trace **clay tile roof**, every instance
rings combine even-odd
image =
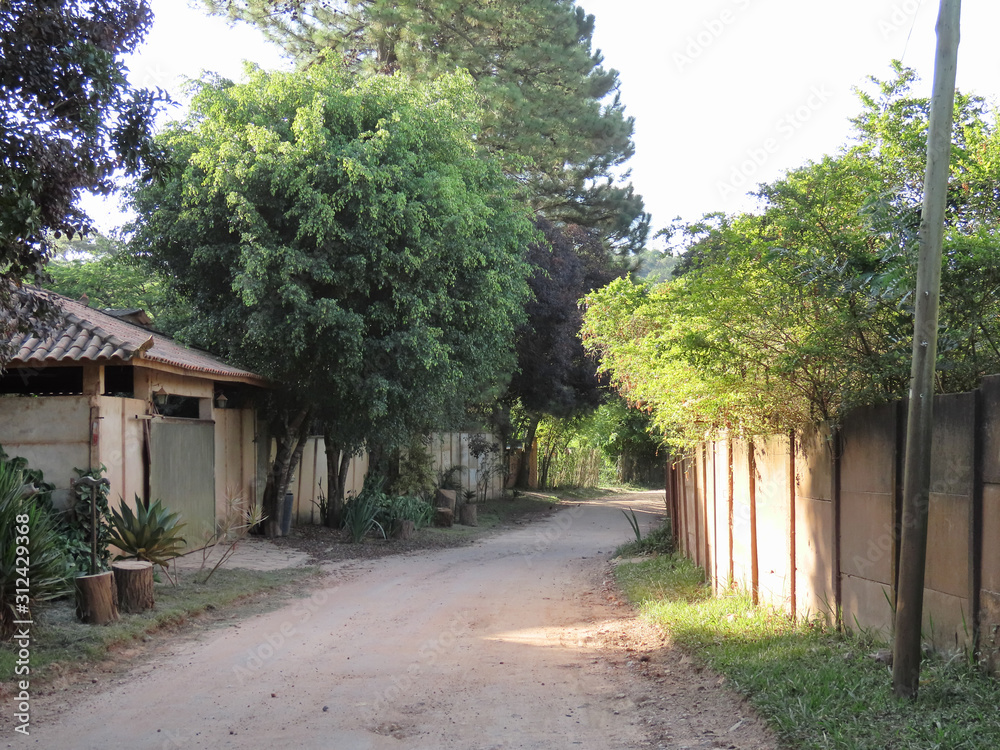
[[[117,364],[125,362],[158,362],[185,370],[210,376],[214,379],[238,381],[258,385],[266,385],[267,381],[257,374],[228,364],[206,352],[183,346],[167,336],[152,331],[148,328],[89,307],[85,303],[50,292],[39,291],[57,302],[63,312],[62,323],[51,336],[43,340],[29,334],[16,334],[12,343],[17,352],[7,367],[34,365],[94,362]]]

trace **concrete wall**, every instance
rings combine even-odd
[[[14,396],[0,398],[0,444],[10,457],[24,457],[31,468],[41,470],[45,479],[57,487],[55,502],[64,503],[69,491],[70,480],[75,477],[74,468],[87,469],[91,464],[91,437],[92,433],[91,400],[88,396],[49,396],[41,397]]]
[[[318,506],[320,493],[327,494],[328,482],[324,439],[320,435],[309,438],[304,448],[302,458],[289,489],[293,494],[293,524],[321,523]],[[431,455],[435,473],[444,471],[454,466],[458,467],[456,476],[461,482],[463,489],[475,488],[485,462],[479,462],[469,454],[469,439],[476,434],[491,438],[488,433],[435,433],[430,436],[429,451]],[[368,468],[367,454],[363,454],[351,460],[344,494],[356,494],[361,491]],[[503,476],[492,472],[489,482],[489,498],[497,497],[502,493]]]
[[[76,477],[74,470],[103,466],[111,484],[109,494],[112,507],[117,506],[120,497],[133,508],[136,495],[147,500],[147,459],[145,448],[150,424],[148,395],[162,386],[168,393],[202,399],[202,419],[214,423],[215,485],[213,489],[216,519],[225,515],[229,499],[239,497],[250,503],[257,501],[255,418],[253,409],[219,409],[213,405],[214,383],[204,378],[135,367],[134,390],[142,398],[123,398],[97,395],[103,390],[101,367],[85,368],[85,388],[92,395],[72,396],[11,396],[0,398],[0,444],[10,456],[23,456],[30,466],[42,470],[46,479],[58,487],[53,500],[59,505],[66,504],[70,495],[70,480]]]
[[[490,433],[460,432],[431,433],[429,449],[433,460],[434,471],[439,474],[453,467],[458,467],[455,476],[460,482],[463,490],[475,490],[484,470],[488,471],[487,498],[499,497],[502,493],[504,477],[497,469],[504,453],[492,454],[492,457],[477,459],[469,453],[469,440],[475,436],[479,436],[489,442],[496,442],[495,438]],[[488,462],[493,462],[492,466],[487,466]]]
[[[311,523],[322,524],[318,504],[321,495],[328,496],[328,486],[325,442],[321,436],[311,436],[305,445],[300,463],[296,470],[289,488],[294,497],[293,504],[293,525]],[[345,495],[356,494],[361,491],[368,465],[367,453],[351,459],[345,486]]]
[[[902,456],[905,433],[905,403],[895,403],[853,411],[836,433],[820,426],[794,434],[744,440],[720,440],[701,445],[673,464],[668,473],[669,502],[680,550],[704,567],[718,590],[733,583],[752,592],[758,601],[799,616],[839,618],[845,627],[871,629],[887,639],[891,637],[899,550]],[[994,543],[1000,536],[1000,375],[986,378],[977,392],[938,396],[935,403],[923,633],[926,640],[942,651],[960,651],[972,647],[996,670],[1000,671],[1000,546]]]

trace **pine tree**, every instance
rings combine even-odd
[[[505,169],[522,183],[532,207],[552,221],[598,229],[618,251],[635,251],[644,245],[650,223],[641,198],[634,190],[623,167],[633,153],[633,119],[626,116],[618,94],[618,72],[604,68],[601,53],[591,49],[595,18],[569,0],[203,0],[212,12],[255,24],[305,66],[331,53],[341,57],[358,74],[389,74],[400,71],[417,80],[429,80],[461,68],[470,72],[485,103],[485,120],[477,141],[500,159]]]

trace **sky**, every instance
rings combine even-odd
[[[605,66],[618,70],[626,113],[635,118],[635,155],[629,163],[632,182],[643,197],[655,230],[669,225],[675,217],[691,222],[710,212],[750,210],[756,203],[747,195],[758,183],[774,181],[788,170],[836,152],[850,142],[852,117],[859,111],[855,88],[871,88],[868,77],[889,78],[891,59],[900,59],[921,76],[915,93],[929,95],[933,74],[938,0],[714,0],[578,0],[577,4],[596,17],[594,47],[602,51]],[[196,0],[151,0],[156,22],[145,43],[127,62],[134,85],[163,87],[183,101],[182,80],[210,70],[239,81],[244,58],[268,68],[289,67],[279,51],[248,25],[229,26],[224,20],[205,16]],[[1000,98],[1000,47],[994,40],[1000,25],[1000,4],[993,0],[967,0],[963,3],[957,87],[997,102]],[[114,204],[89,199],[85,205],[105,232],[124,220]]]

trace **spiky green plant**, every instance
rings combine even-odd
[[[384,539],[385,531],[377,519],[381,505],[386,497],[380,490],[370,488],[366,486],[358,495],[350,499],[345,505],[343,522],[352,543],[360,543],[370,531],[377,529]]]
[[[110,542],[124,553],[120,557],[127,559],[145,560],[166,568],[170,560],[180,555],[187,541],[178,533],[186,524],[180,522],[180,514],[172,513],[157,500],[147,506],[136,496],[136,513],[122,499],[120,512],[112,509]]]
[[[629,507],[627,513],[624,509],[620,512],[624,514],[632,529],[635,536],[635,542],[642,542],[642,535],[638,519],[633,509]]]
[[[0,461],[0,641],[8,638],[14,631],[13,621],[31,619],[31,608],[35,603],[56,598],[68,592],[69,567],[50,513],[25,492],[24,473]]]

